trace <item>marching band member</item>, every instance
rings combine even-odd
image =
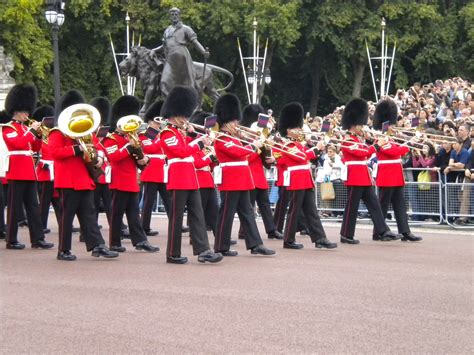
[[[205,217],[206,226],[210,226],[215,237],[217,232],[216,228],[217,224],[218,208],[218,201],[213,177],[212,170],[217,161],[214,150],[209,147],[203,147],[205,148],[196,152],[193,155],[199,187],[199,191],[201,196],[201,201]],[[204,127],[206,117],[213,115],[207,112],[197,112],[190,118],[190,122]]]
[[[255,189],[255,185],[253,181],[248,162],[248,156],[259,149],[263,145],[259,140],[255,140],[251,145],[243,146],[240,140],[234,137],[239,133],[237,127],[241,117],[240,100],[232,93],[219,97],[215,105],[215,112],[221,131],[228,135],[220,137],[214,144],[216,155],[219,161],[219,168],[214,169],[222,174],[216,182],[221,195],[221,200],[217,228],[217,234],[214,247],[217,252],[221,252],[225,256],[238,256],[237,251],[230,250],[232,226],[235,213],[237,212],[245,233],[246,248],[251,250],[251,254],[272,255],[276,252],[264,246],[258,230],[253,209],[251,205],[249,191]]]
[[[150,252],[158,252],[159,248],[151,245],[148,241],[140,221],[138,196],[139,190],[137,175],[137,167],[142,168],[148,164],[149,158],[145,156],[139,158],[141,151],[131,140],[130,135],[122,128],[117,125],[119,119],[130,115],[135,123],[141,122],[140,117],[136,116],[139,110],[139,101],[135,97],[128,95],[124,95],[117,100],[112,107],[111,128],[114,131],[102,141],[111,165],[111,178],[110,189],[112,193],[111,220],[109,233],[110,249],[119,252],[125,252],[126,248],[121,245],[121,240],[122,220],[124,213],[126,214],[132,243],[135,249]]]
[[[409,147],[399,145],[393,140],[388,137],[378,138],[378,140],[374,146],[376,151],[377,163],[376,185],[379,189],[379,200],[384,218],[386,216],[391,202],[397,223],[398,233],[402,235],[401,241],[420,241],[423,239],[412,234],[408,222],[404,193],[404,187],[405,183],[401,158],[409,152]],[[377,130],[382,130],[383,123],[388,122],[390,127],[397,124],[398,109],[395,103],[390,99],[386,99],[379,102],[375,109],[373,123],[373,128]],[[373,240],[379,240],[378,236],[374,233]]]
[[[385,221],[380,205],[374,190],[372,178],[367,163],[368,158],[375,152],[375,148],[366,146],[357,135],[361,134],[363,126],[367,124],[368,118],[368,105],[365,100],[356,98],[349,102],[344,109],[341,121],[342,125],[342,129],[348,130],[348,136],[342,144],[341,149],[346,170],[344,172],[342,178],[347,186],[348,200],[344,210],[343,219],[340,234],[342,243],[354,244],[358,244],[359,240],[354,239],[355,228],[360,200],[362,199],[367,207],[374,225],[374,233],[379,241],[387,241],[399,239],[399,236],[391,232]]]
[[[50,232],[50,230],[47,226],[48,222],[50,206],[52,204],[54,209],[57,221],[59,226],[60,210],[60,203],[57,193],[54,188],[54,162],[52,152],[49,143],[48,137],[42,137],[41,156],[37,164],[36,169],[38,184],[39,201],[40,211],[44,232],[45,234]],[[54,117],[54,108],[48,105],[44,105],[36,109],[31,117],[36,121],[41,122],[44,117]]]
[[[29,128],[26,124],[36,105],[37,93],[35,86],[24,84],[18,84],[11,89],[6,98],[5,107],[7,114],[13,118],[11,122],[3,126],[2,137],[9,152],[7,156],[1,159],[8,159],[8,168],[6,174],[6,178],[9,184],[7,202],[7,218],[6,249],[24,249],[25,245],[18,242],[17,236],[18,228],[18,221],[24,205],[26,211],[31,244],[32,248],[51,249],[55,244],[46,242],[42,225],[38,200],[35,165],[32,155],[33,151],[37,152],[41,149],[40,122],[32,122]]]
[[[71,137],[75,133],[69,124],[75,119],[91,125],[90,132],[82,132],[85,136],[92,133],[98,126],[100,121],[100,114],[93,106],[79,103],[65,107],[58,118],[58,129],[51,129],[48,141],[54,160],[55,173],[54,186],[59,192],[61,207],[61,213],[59,227],[59,243],[57,259],[65,261],[76,261],[76,256],[71,253],[72,241],[72,229],[74,216],[77,215],[79,222],[82,236],[86,244],[87,251],[91,251],[93,257],[118,258],[118,252],[111,251],[107,248],[98,226],[94,204],[94,194],[95,184],[86,163],[90,148],[97,149],[91,144],[87,147]],[[98,155],[96,160],[92,159],[90,163],[99,168],[103,162],[102,155]],[[63,107],[72,101],[62,100]]]
[[[275,158],[271,154],[270,148],[262,148],[257,152],[250,154],[248,158],[249,166],[255,186],[255,189],[250,191],[250,201],[253,208],[255,208],[255,203],[257,203],[264,225],[267,235],[269,239],[283,239],[283,235],[278,231],[274,222],[270,205],[268,191],[269,186],[264,171],[264,164],[269,165],[275,162]],[[243,116],[241,124],[243,126],[250,127],[252,123],[257,122],[259,113],[264,113],[264,110],[262,106],[258,104],[251,104],[246,106],[242,112]],[[239,239],[245,239],[240,237],[240,235],[244,235],[242,224],[239,232]],[[270,156],[266,155],[267,149],[269,150]]]
[[[152,212],[154,204],[157,199],[157,191],[160,194],[166,213],[169,219],[170,203],[170,199],[164,179],[164,167],[166,163],[166,158],[161,147],[161,143],[158,135],[153,141],[143,133],[138,136],[142,143],[144,152],[149,157],[150,161],[146,168],[142,171],[140,179],[143,184],[143,193],[144,199],[141,217],[142,226],[147,236],[155,236],[160,233],[151,229],[150,225]],[[160,130],[160,124],[153,119],[159,116],[163,102],[158,100],[150,106],[144,116],[144,122],[158,131]]]
[[[171,206],[168,226],[167,263],[184,264],[189,260],[181,255],[182,225],[185,206],[188,210],[188,219],[193,250],[194,255],[198,255],[198,262],[208,262],[215,263],[221,261],[223,257],[221,253],[215,253],[210,250],[205,222],[196,174],[193,157],[194,153],[203,148],[206,143],[206,136],[203,136],[188,143],[187,138],[184,133],[187,125],[187,121],[198,104],[198,95],[192,87],[176,86],[167,96],[161,111],[161,116],[168,121],[168,125],[160,133],[162,148],[168,159],[165,175],[168,183],[167,187],[170,192],[171,200]]]
[[[323,142],[318,142],[315,148],[306,149],[300,141],[303,133],[303,107],[298,103],[289,103],[281,110],[278,129],[282,137],[286,137],[291,141],[285,145],[289,152],[282,152],[281,162],[287,167],[284,179],[284,184],[289,194],[290,205],[285,228],[283,248],[292,249],[299,249],[303,248],[303,244],[296,243],[295,238],[297,227],[298,214],[302,210],[307,220],[308,233],[312,241],[317,248],[323,248],[332,249],[337,247],[337,244],[331,242],[327,239],[316,208],[315,197],[315,186],[311,171],[310,160],[316,159],[317,155],[325,148]]]

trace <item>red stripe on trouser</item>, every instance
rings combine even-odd
[[[297,211],[296,204],[296,191],[293,191],[292,194],[293,194],[292,205],[293,209],[289,219],[287,221],[288,225],[287,229],[286,227],[287,232],[285,236],[285,243],[288,239],[290,230],[292,225],[294,221],[294,216],[296,209]]]
[[[221,221],[221,223],[219,231],[219,237],[217,245],[219,245],[214,249],[220,250],[223,232],[224,223],[226,214],[227,212],[227,208],[228,192],[225,192],[224,206],[223,213]]]
[[[343,236],[346,237],[348,221],[348,216],[350,212],[351,206],[352,196],[353,192],[353,188],[351,188],[351,189],[347,205],[347,212],[344,216],[344,221]]]

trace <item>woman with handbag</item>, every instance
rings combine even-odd
[[[423,221],[428,217],[425,215],[420,215],[420,210],[422,205],[427,205],[432,199],[431,185],[428,183],[437,182],[437,172],[433,170],[425,170],[417,173],[416,181],[420,182],[415,190],[415,199],[412,203],[412,211],[419,214],[413,217],[412,220],[417,221]],[[415,150],[412,154],[412,162],[413,168],[427,169],[435,167],[436,155],[435,148],[431,142],[425,142],[421,152]]]

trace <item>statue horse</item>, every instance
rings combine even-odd
[[[141,85],[142,90],[144,94],[144,103],[139,114],[145,113],[148,108],[161,93],[160,88],[160,82],[165,60],[163,57],[154,55],[152,51],[142,46],[137,46],[132,48],[130,53],[124,60],[119,63],[120,72],[122,76],[128,75],[137,78]],[[234,79],[232,73],[225,69],[211,64],[206,64],[206,71],[203,78],[204,63],[193,61],[193,65],[195,76],[196,87],[199,88],[203,87],[203,92],[214,100],[216,100],[220,97],[219,92],[228,89],[233,83]],[[216,89],[214,83],[214,72],[222,73],[230,78],[230,82],[225,87],[220,89]],[[204,87],[202,86],[204,80]]]

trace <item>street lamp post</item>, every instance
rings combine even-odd
[[[54,55],[54,86],[55,104],[56,114],[58,114],[58,106],[61,94],[60,93],[60,76],[59,57],[58,36],[59,28],[63,25],[65,18],[64,14],[65,4],[65,0],[47,0],[47,7],[45,12],[45,16],[47,21],[52,27],[52,32]]]

